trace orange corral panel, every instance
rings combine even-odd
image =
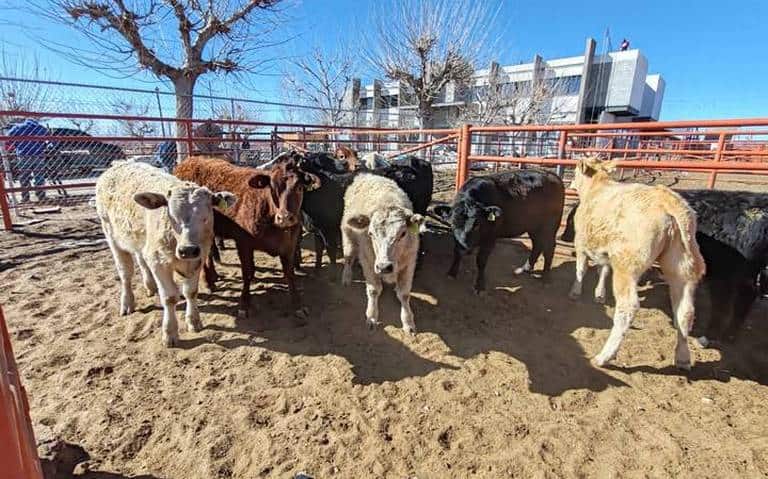
[[[42,479],[43,477],[36,449],[36,443],[29,416],[29,408],[25,391],[21,384],[12,349],[8,332],[2,310],[0,307],[0,333],[2,337],[2,348],[0,348],[0,477],[7,479]]]

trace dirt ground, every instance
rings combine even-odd
[[[642,288],[643,306],[613,366],[600,370],[589,363],[607,337],[613,307],[593,304],[587,294],[580,303],[566,299],[574,268],[569,248],[559,248],[551,283],[511,274],[528,252],[519,241],[499,243],[488,267],[488,291],[483,297],[472,294],[473,259],[465,260],[457,281],[445,276],[452,252],[449,237],[430,233],[425,239],[427,257],[416,277],[412,302],[419,333],[411,338],[399,329],[398,304],[391,289],[382,296],[383,329],[369,331],[363,322],[365,295],[362,281],[344,289],[336,280],[339,272],[325,264],[319,275],[311,271],[299,281],[311,315],[307,327],[294,328],[287,310],[288,298],[276,260],[259,254],[253,312],[268,322],[268,329],[258,333],[252,320],[235,320],[241,275],[232,248],[224,252],[223,280],[216,294],[201,294],[203,332],[181,332],[181,347],[166,350],[160,343],[158,302],[136,287],[139,312],[118,318],[118,285],[115,270],[92,210],[85,205],[11,233],[0,233],[0,294],[36,427],[47,426],[68,441],[83,446],[93,458],[90,467],[114,479],[142,475],[152,478],[289,478],[302,470],[316,478],[577,477],[762,477],[768,474],[768,303],[759,302],[738,341],[719,350],[701,348],[691,341],[695,367],[687,376],[672,367],[675,334],[670,325],[667,288],[656,280]],[[708,316],[704,287],[697,312],[700,326]],[[304,263],[310,265],[310,251],[304,247]]]

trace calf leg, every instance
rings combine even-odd
[[[569,297],[572,299],[577,299],[581,297],[583,285],[583,280],[587,267],[587,255],[577,247],[576,252],[575,271],[576,273],[574,282],[569,293]],[[613,295],[616,295],[615,290]]]
[[[322,265],[322,258],[325,247],[325,244],[322,237],[318,234],[314,234],[315,258],[315,270],[319,270]],[[329,248],[328,253],[329,253],[329,259],[331,255],[331,248]]]
[[[378,318],[379,314],[379,299],[383,286],[381,280],[374,276],[366,280],[366,292],[367,296],[366,317],[368,325],[372,328],[377,326],[381,323]]]
[[[352,269],[355,259],[357,256],[357,246],[354,240],[346,230],[342,230],[342,242],[344,258],[345,262],[342,273],[342,283],[345,287],[351,285],[352,281]]]
[[[182,292],[186,300],[185,319],[188,331],[193,332],[199,332],[202,328],[197,302],[198,287],[200,275],[198,271],[182,281]]]
[[[134,271],[134,267],[132,255],[128,252],[121,249],[112,239],[110,235],[106,235],[107,241],[113,256],[113,257],[121,284],[120,310],[119,313],[122,316],[133,313],[135,309],[135,300],[131,284]]]
[[[691,370],[691,356],[687,341],[687,338],[693,325],[694,317],[694,297],[697,281],[687,281],[679,276],[670,276],[665,270],[665,276],[669,284],[671,301],[673,310],[675,317],[675,323],[677,334],[677,339],[675,353],[675,364],[679,369]]]
[[[253,258],[253,250],[245,246],[239,242],[236,244],[241,265],[241,273],[243,283],[239,305],[238,316],[242,318],[247,318],[249,313],[250,301],[250,285],[255,273],[255,266]]]
[[[169,265],[159,264],[152,264],[150,267],[157,283],[160,297],[163,307],[162,332],[162,340],[164,345],[168,347],[174,347],[178,342],[178,327],[175,308],[179,300],[178,293],[178,288],[173,278],[173,270]]]
[[[481,245],[478,251],[476,259],[477,271],[477,275],[474,287],[475,293],[478,294],[485,290],[485,270],[489,256],[494,247],[493,243]]]
[[[540,239],[539,239],[538,235],[532,235],[532,248],[529,257],[523,265],[519,267],[514,270],[514,274],[518,275],[524,273],[528,273],[532,271],[537,260],[540,255],[541,251]]]
[[[215,291],[216,287],[216,283],[219,278],[215,268],[215,263],[212,254],[205,257],[203,265],[202,272],[206,286],[210,292]]]
[[[404,270],[399,273],[396,284],[395,289],[396,294],[401,304],[401,311],[400,316],[403,330],[407,333],[414,334],[417,332],[414,320],[414,315],[410,303],[410,296],[414,271],[414,266],[411,264]]]
[[[555,252],[556,244],[556,234],[557,228],[553,231],[544,232],[541,242],[542,253],[544,258],[544,263],[542,273],[542,279],[545,281],[549,281],[551,268]]]
[[[294,269],[291,260],[293,253],[288,253],[290,254],[281,255],[280,258],[284,276],[288,287],[292,306],[298,309],[301,305],[301,301],[296,287]]]
[[[729,321],[733,313],[733,308],[735,293],[735,286],[732,278],[715,277],[708,280],[707,288],[710,300],[710,316],[705,335],[707,340],[722,339],[723,331],[723,321]]]
[[[594,301],[599,304],[604,304],[606,299],[606,281],[608,274],[610,271],[610,267],[608,264],[599,266],[599,276],[597,284],[594,291]]]
[[[458,244],[454,241],[454,245],[453,258],[452,263],[447,274],[451,277],[455,278],[457,276],[462,254],[462,251]]]
[[[595,365],[602,366],[615,357],[626,333],[630,326],[636,312],[639,308],[639,301],[636,283],[637,279],[633,275],[623,271],[615,270],[613,276],[613,288],[616,305],[613,320],[613,326],[608,338],[601,351],[595,358]]]
[[[154,296],[157,291],[157,287],[156,283],[148,266],[146,262],[140,253],[134,254],[134,258],[139,267],[143,282],[145,288],[148,296]]]
[[[734,339],[744,322],[754,302],[759,296],[758,290],[752,282],[742,282],[738,287],[734,298],[733,313],[730,323],[724,332],[725,339],[730,340]],[[744,280],[749,280],[753,282],[755,278],[741,278]]]

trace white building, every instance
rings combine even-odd
[[[449,84],[434,102],[434,127],[454,127],[458,117],[472,123],[560,123],[601,123],[658,120],[666,84],[660,74],[648,74],[648,60],[636,49],[595,55],[595,40],[587,39],[584,55],[546,60],[537,55],[531,63],[503,66],[494,64],[489,68],[476,71],[469,85]],[[397,82],[374,81],[371,85],[361,86],[357,79],[347,94],[345,105],[348,110],[358,109],[359,113],[350,114],[349,123],[357,126],[403,128],[417,127],[414,102],[410,100],[407,88]],[[482,115],[483,110],[489,110],[489,104],[497,106],[493,115]],[[530,97],[538,98],[535,104]]]

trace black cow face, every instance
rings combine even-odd
[[[486,206],[481,203],[472,201],[461,201],[452,208],[451,221],[455,240],[461,248],[468,251],[472,251],[479,245],[481,238],[487,235],[493,235],[493,230],[497,222],[502,220],[502,209],[496,206]]]

